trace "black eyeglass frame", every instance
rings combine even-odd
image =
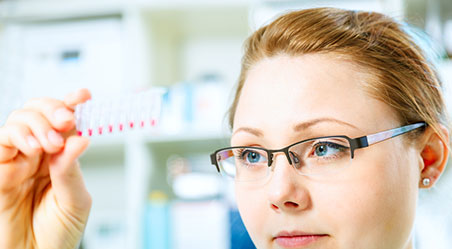
[[[344,138],[350,143],[351,159],[355,158],[354,157],[354,152],[356,149],[368,147],[369,146],[398,136],[422,127],[427,127],[428,124],[425,122],[419,122],[417,123],[411,124],[391,129],[368,135],[355,138],[351,138],[347,136],[343,135],[325,136],[312,138],[303,140],[292,144],[280,149],[276,149],[272,150],[260,147],[246,146],[237,146],[222,148],[217,150],[210,155],[211,164],[216,166],[217,171],[220,172],[219,164],[217,158],[217,153],[222,151],[234,149],[244,149],[248,148],[253,149],[258,149],[266,151],[268,160],[268,168],[272,165],[273,161],[273,157],[274,153],[280,152],[284,152],[288,161],[291,166],[293,163],[289,153],[289,148],[298,144],[303,143],[314,140],[328,138]]]

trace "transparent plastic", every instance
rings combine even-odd
[[[119,132],[139,128],[156,127],[159,121],[161,111],[162,95],[166,92],[166,88],[151,88],[144,91],[124,95],[108,99],[90,100],[82,104],[77,105],[75,109],[76,128],[79,136],[91,136]]]

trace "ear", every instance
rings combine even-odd
[[[422,160],[420,167],[420,175],[419,188],[429,188],[435,184],[444,170],[446,166],[449,154],[449,148],[448,144],[449,138],[449,132],[447,128],[443,125],[439,125],[439,134],[434,131],[430,126],[426,128],[421,140],[420,149],[420,156]],[[428,181],[424,182],[424,179],[429,179]]]

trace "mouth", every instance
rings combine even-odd
[[[284,248],[298,248],[306,246],[318,241],[328,236],[327,234],[319,234],[307,233],[299,231],[295,231],[291,232],[281,231],[283,232],[278,233],[273,239],[278,245]]]

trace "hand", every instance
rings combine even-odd
[[[78,248],[88,217],[92,202],[89,194],[86,189],[77,159],[88,146],[89,139],[75,135],[75,123],[73,109],[76,105],[90,99],[89,90],[83,89],[69,95],[63,101],[47,98],[34,99],[25,104],[24,108],[13,112],[0,131],[0,249],[71,249]]]

